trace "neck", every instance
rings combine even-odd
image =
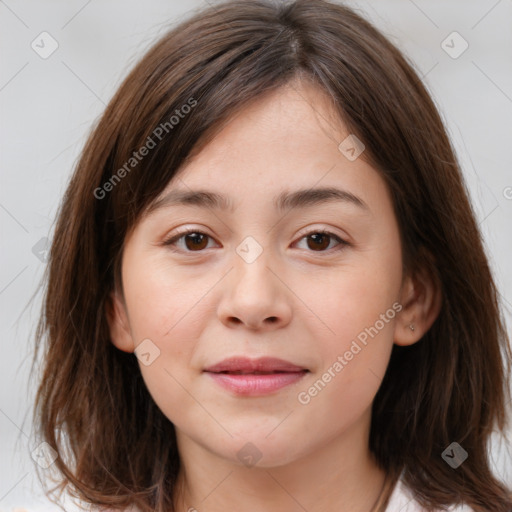
[[[368,450],[368,428],[362,428],[359,424],[323,445],[314,447],[310,452],[283,465],[262,467],[258,464],[251,467],[246,467],[237,462],[216,455],[177,430],[177,438],[181,461],[181,467],[176,488],[175,512],[224,512],[228,510],[243,510],[247,512],[305,512],[376,512],[383,498],[382,492],[386,476],[384,471],[379,468]]]

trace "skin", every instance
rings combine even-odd
[[[371,405],[386,369],[393,344],[408,345],[417,342],[433,323],[441,307],[439,289],[426,275],[403,276],[400,237],[390,195],[380,174],[360,157],[351,162],[337,147],[350,134],[334,114],[326,94],[309,83],[292,83],[247,105],[222,128],[216,137],[183,166],[164,191],[206,189],[230,196],[234,206],[233,212],[188,205],[165,206],[143,217],[126,239],[122,262],[123,292],[114,291],[108,314],[112,342],[121,350],[131,352],[146,338],[161,352],[148,367],[138,361],[148,391],[175,428],[182,466],[175,510],[267,512],[304,511],[369,512],[379,496],[385,477],[368,450]],[[300,382],[261,397],[239,397],[217,385],[202,369],[233,355],[278,357],[311,370]],[[298,394],[308,390],[366,328],[371,326],[397,302],[403,307],[308,404],[299,403]],[[282,212],[275,211],[272,201],[280,192],[328,186],[347,190],[365,202],[367,209],[340,200]],[[235,250],[248,235],[254,238],[264,251],[249,264]],[[252,468],[244,465],[237,454],[250,441],[262,456]],[[173,247],[162,244],[179,229],[209,234],[205,241],[183,237]],[[334,237],[321,242],[307,237],[324,228],[350,244],[341,246]]]

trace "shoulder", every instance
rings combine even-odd
[[[399,510],[401,512],[424,512],[424,510],[416,501],[412,493],[407,486],[403,483],[402,479],[399,479],[394,489],[385,512],[394,512]],[[466,505],[460,505],[448,508],[445,512],[474,512],[473,509]]]

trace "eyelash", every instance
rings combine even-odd
[[[191,234],[203,235],[211,239],[214,238],[198,230],[191,229],[185,231],[176,233],[171,237],[166,240],[161,244],[168,247],[175,252],[196,253],[202,252],[206,249],[195,251],[176,249],[173,245],[179,240]],[[314,252],[323,253],[333,251],[339,251],[350,245],[349,243],[341,238],[337,235],[327,230],[320,229],[310,231],[301,236],[300,240],[314,234],[319,234],[328,236],[335,239],[338,243],[338,245],[331,249],[316,251],[310,250],[309,252]]]

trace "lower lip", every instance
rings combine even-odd
[[[217,373],[207,372],[220,386],[239,395],[250,396],[255,396],[269,394],[301,380],[307,372],[301,371],[299,372],[292,372],[268,374],[239,374]]]

